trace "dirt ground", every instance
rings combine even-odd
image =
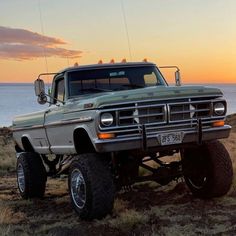
[[[184,183],[172,183],[164,187],[160,187],[156,184],[150,182],[145,184],[135,185],[131,191],[118,193],[116,197],[115,205],[113,214],[100,221],[86,222],[80,221],[70,205],[68,195],[67,182],[67,178],[53,179],[49,179],[45,198],[41,200],[22,200],[17,190],[15,176],[11,174],[1,178],[0,183],[0,235],[106,235],[194,235],[236,235],[236,189],[232,189],[230,193],[224,197],[207,201],[194,198],[186,187]]]
[[[97,235],[120,235],[124,236],[129,235],[215,235],[236,235],[236,183],[235,176],[231,190],[226,196],[209,200],[202,200],[194,198],[186,186],[184,182],[172,182],[168,185],[163,187],[155,183],[151,182],[134,185],[130,191],[122,191],[117,194],[113,213],[102,220],[95,220],[91,222],[87,222],[81,221],[71,207],[68,193],[67,178],[63,177],[56,179],[48,179],[45,198],[40,200],[22,200],[17,189],[15,172],[9,171],[2,173],[0,177],[0,235],[58,235],[62,236],[67,235]],[[228,123],[233,124],[233,131],[229,139],[223,141],[230,153],[235,171],[236,163],[236,115],[228,118]]]

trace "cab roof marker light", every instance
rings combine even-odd
[[[147,58],[145,58],[144,57],[143,62],[148,62]]]
[[[123,58],[121,62],[124,63],[128,62],[127,61],[126,58]]]
[[[79,66],[78,62],[75,62],[74,65],[74,67],[78,67]]]
[[[114,64],[115,62],[114,58],[113,60],[112,58],[110,61],[111,64]]]
[[[103,64],[103,61],[100,59],[98,62],[98,64]]]

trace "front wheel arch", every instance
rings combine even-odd
[[[24,149],[25,152],[35,152],[35,151],[32,144],[31,143],[28,137],[24,136],[21,138],[22,144],[22,145]]]
[[[96,152],[91,140],[87,132],[84,128],[77,128],[74,132],[73,137],[75,149],[77,154],[91,153],[95,153]]]

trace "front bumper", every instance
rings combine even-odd
[[[94,144],[96,151],[101,153],[104,152],[120,151],[127,150],[143,149],[145,144],[145,148],[154,148],[159,149],[168,148],[169,150],[174,149],[178,146],[179,147],[184,146],[187,144],[198,144],[205,141],[227,138],[230,134],[231,126],[225,125],[221,127],[208,128],[198,129],[190,131],[183,131],[183,139],[181,144],[175,145],[161,146],[158,140],[158,134],[154,135],[145,135],[145,136],[141,134],[137,137],[122,138],[106,139],[108,140],[96,139],[94,140]]]

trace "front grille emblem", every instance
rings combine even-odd
[[[192,119],[195,113],[195,107],[194,106],[190,104],[189,109],[190,111],[190,115],[191,119]]]
[[[140,121],[139,120],[139,116],[138,118],[139,113],[138,115],[138,111],[137,107],[138,105],[139,104],[135,103],[135,107],[136,107],[135,111],[133,112],[134,120],[138,125]]]

